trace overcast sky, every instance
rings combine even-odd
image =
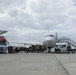
[[[74,0],[0,0],[0,30],[7,30],[8,32],[8,33],[4,35],[7,37],[8,41],[12,41],[25,42],[40,41],[43,40],[43,36],[49,31],[50,34],[54,34],[54,36],[56,32],[57,32],[59,36],[66,36],[71,38],[75,40],[76,40],[76,1]]]

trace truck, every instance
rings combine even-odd
[[[8,45],[7,47],[8,43],[5,37],[4,36],[0,36],[0,53],[7,53],[8,51]]]
[[[62,52],[67,52],[67,46],[69,45],[65,44],[60,44],[62,45],[56,45],[55,50],[56,54],[58,51],[59,53]],[[74,53],[76,52],[75,46],[74,48],[71,44],[71,52]]]

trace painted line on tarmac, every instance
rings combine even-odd
[[[55,56],[57,60],[61,66],[65,71],[67,75],[70,75],[68,71],[67,70],[60,61],[56,56],[55,54]]]

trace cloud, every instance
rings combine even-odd
[[[76,24],[75,26],[76,22],[76,12],[75,8],[76,10],[75,2],[72,0],[12,0],[14,1],[10,0],[0,0],[0,27],[1,29],[9,31],[7,35],[6,36],[9,41],[13,40],[14,41],[20,41],[24,42],[24,41],[26,42],[38,40],[37,41],[41,40],[39,41],[43,40],[43,35],[49,30],[51,34],[55,34],[57,32],[60,34],[58,35],[68,36],[74,39],[75,39],[76,35],[75,37]],[[70,35],[74,34],[73,35],[73,36]]]

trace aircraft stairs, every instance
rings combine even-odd
[[[61,39],[60,37],[58,41],[61,43],[65,43],[63,42],[68,43],[70,44],[76,48],[76,42],[75,41],[71,39],[66,37],[62,37]]]

